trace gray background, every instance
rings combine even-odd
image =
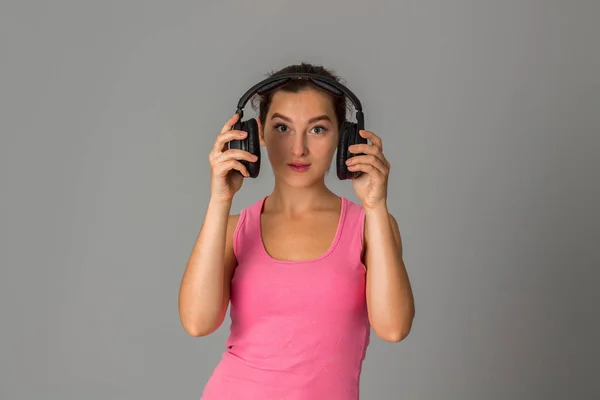
[[[388,203],[403,233],[406,261],[415,294],[417,315],[410,337],[396,345],[373,338],[364,366],[361,394],[366,399],[599,399],[598,369],[600,328],[598,320],[600,165],[600,1],[361,1],[132,1],[4,1],[0,2],[1,253],[0,306],[0,399],[197,399],[223,349],[229,323],[209,338],[189,338],[180,326],[177,307],[179,283],[209,199],[208,150],[222,125],[233,112],[240,94],[271,70],[304,60],[336,69],[364,103],[368,128],[381,136],[392,165]],[[234,213],[270,191],[272,183],[271,170],[265,160],[260,178],[246,181],[234,204]],[[337,182],[332,172],[328,179],[336,192],[356,200],[349,182]]]

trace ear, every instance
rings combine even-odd
[[[258,127],[259,139],[260,145],[264,147],[266,147],[266,144],[264,140],[264,131],[263,127],[259,118],[257,117],[256,119]]]

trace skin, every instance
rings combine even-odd
[[[279,91],[273,95],[271,106],[263,124],[259,122],[260,145],[265,146],[275,177],[274,189],[265,202],[261,220],[264,246],[273,258],[288,260],[306,260],[316,258],[325,252],[333,240],[339,216],[341,199],[326,187],[324,180],[336,150],[339,136],[339,129],[330,97],[321,91],[308,89],[295,93]],[[360,132],[371,144],[350,146],[350,152],[366,154],[352,158],[347,167],[352,171],[364,171],[360,177],[352,180],[353,188],[365,211],[363,262],[367,268],[366,291],[367,305],[371,327],[381,339],[391,342],[400,342],[410,333],[415,313],[413,295],[402,254],[402,240],[396,219],[388,212],[387,191],[390,164],[384,155],[381,139],[371,131]],[[230,130],[237,117],[233,116],[224,126],[209,157],[211,164],[211,197],[204,222],[185,270],[180,289],[179,308],[182,325],[189,335],[204,336],[213,332],[223,323],[229,302],[231,280],[236,264],[233,248],[233,234],[239,215],[229,215],[232,199],[243,183],[243,176],[226,173],[233,168],[246,175],[245,167],[236,160],[245,159],[252,160],[248,152],[225,150],[224,142],[243,137],[243,133]],[[295,162],[310,163],[310,169],[304,173],[296,173],[287,164]]]

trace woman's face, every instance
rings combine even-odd
[[[273,169],[276,179],[284,181],[288,185],[296,187],[308,186],[322,181],[330,166],[332,158],[337,148],[339,131],[331,98],[328,94],[317,90],[307,89],[295,93],[279,90],[272,97],[270,108],[265,118],[264,126],[259,123],[259,128],[261,145],[266,147],[269,159]]]

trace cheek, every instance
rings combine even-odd
[[[284,139],[281,137],[275,139],[272,138],[268,141],[266,146],[270,161],[271,160],[276,161],[284,159],[287,151],[289,151],[289,146]]]
[[[312,150],[313,154],[319,158],[323,158],[323,162],[327,162],[330,157],[336,152],[337,148],[337,141],[331,140],[332,139],[325,141],[320,141],[319,143],[315,143]]]

